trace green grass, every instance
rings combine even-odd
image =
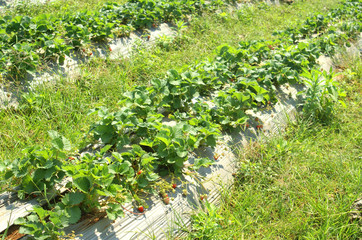
[[[222,202],[212,220],[201,212],[192,228],[196,229],[202,225],[202,231],[192,232],[186,239],[195,239],[196,234],[201,239],[362,239],[362,221],[350,221],[350,207],[355,200],[362,197],[362,163],[361,159],[362,133],[362,100],[361,95],[362,63],[360,59],[344,59],[335,63],[340,67],[344,68],[344,73],[339,79],[342,88],[347,91],[346,108],[338,107],[338,111],[329,125],[323,125],[302,120],[290,124],[284,135],[268,139],[263,142],[255,142],[248,148],[240,150],[240,169],[236,170],[237,176],[231,189],[226,189],[222,193]]]
[[[21,101],[19,109],[1,110],[0,115],[0,159],[12,159],[22,156],[21,149],[35,145],[50,146],[50,140],[47,134],[48,130],[55,130],[71,140],[76,151],[88,142],[87,133],[91,124],[94,120],[94,116],[86,116],[89,109],[102,105],[113,109],[117,107],[118,96],[136,84],[147,84],[152,78],[164,76],[168,69],[181,69],[188,65],[214,56],[214,49],[221,44],[226,43],[235,46],[240,40],[257,39],[271,39],[273,31],[303,22],[308,15],[318,12],[326,12],[339,4],[336,0],[323,1],[319,0],[299,1],[292,5],[270,6],[263,4],[257,4],[234,13],[227,13],[226,17],[208,13],[201,17],[192,20],[180,39],[172,44],[170,48],[166,49],[161,44],[148,50],[141,50],[135,53],[128,59],[119,58],[114,60],[106,59],[95,59],[83,66],[81,75],[70,79],[64,79],[55,83],[45,84],[36,88]]]

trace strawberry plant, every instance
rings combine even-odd
[[[155,97],[156,93],[153,89],[143,86],[141,87],[137,87],[133,90],[129,92],[127,92],[123,94],[123,98],[119,103],[120,106],[124,106],[128,109],[132,109],[132,112],[139,118],[143,119],[147,118],[147,117],[150,112],[154,112],[156,111],[155,102],[156,101]]]
[[[247,122],[248,118],[245,111],[252,108],[256,108],[260,104],[264,103],[270,99],[268,91],[259,86],[256,82],[244,82],[240,81],[235,85],[239,87],[242,85],[243,91],[240,91],[235,88],[230,88],[224,91],[218,91],[217,95],[213,101],[215,104],[215,108],[211,109],[211,113],[213,120],[219,123],[223,126],[229,128],[233,128],[244,125]]]
[[[190,74],[180,74],[175,70],[169,70],[166,78],[161,80],[162,79],[153,80],[153,87],[157,93],[161,93],[162,98],[159,103],[159,107],[163,108],[170,112],[178,109],[182,111],[186,111],[189,107],[190,101],[194,98],[199,96],[198,88],[204,83],[197,78],[197,74],[193,76]]]
[[[54,209],[50,210],[43,209],[42,207],[34,206],[32,214],[24,218],[18,218],[14,223],[22,226],[18,231],[23,234],[27,234],[32,236],[37,239],[45,239],[43,240],[50,239],[59,239],[60,236],[64,235],[64,231],[61,230],[70,225],[69,218],[67,212],[59,207],[55,207]]]
[[[105,108],[100,108],[91,110],[90,114],[95,114],[97,113],[101,120],[92,125],[91,130],[94,134],[94,138],[97,140],[100,139],[104,144],[117,145],[118,148],[121,148],[125,145],[131,142],[130,136],[130,132],[134,131],[138,123],[138,119],[134,115],[129,109],[124,108],[120,111],[111,113]]]
[[[39,54],[36,53],[34,48],[35,44],[23,42],[24,43],[17,43],[7,49],[3,50],[4,54],[8,55],[8,60],[7,58],[6,66],[4,66],[5,71],[9,71],[9,73],[18,76],[23,77],[25,73],[32,73],[36,71],[36,66],[40,63],[40,59]]]
[[[66,15],[64,19],[62,21],[64,25],[65,32],[64,36],[66,40],[66,42],[74,48],[78,48],[86,44],[90,43],[91,34],[90,30],[86,24],[88,19],[87,15],[83,13],[78,13],[76,16]]]
[[[320,32],[321,31],[325,28],[327,27],[329,18],[319,14],[308,18],[300,29],[300,32],[304,35],[308,35],[314,33]]]
[[[158,163],[159,167],[164,167],[168,168],[172,172],[181,173],[184,163],[188,159],[188,155],[189,151],[194,149],[194,144],[198,141],[194,137],[190,137],[190,135],[195,136],[197,133],[194,128],[189,125],[184,123],[180,123],[173,127],[164,125],[160,128],[159,132],[155,135],[153,139],[145,139],[140,142],[140,145],[148,147],[152,149],[152,151],[156,152],[159,158]]]
[[[208,61],[202,62],[194,67],[191,68],[191,71],[197,71],[199,76],[197,77],[202,80],[203,84],[201,84],[198,88],[201,96],[209,96],[212,91],[217,90],[221,88],[226,84],[230,83],[230,79],[235,78],[235,76],[231,70],[229,65],[224,61],[220,58],[217,58],[213,61]],[[197,76],[194,72],[192,74]]]
[[[18,195],[21,200],[32,194],[41,195],[46,199],[45,192],[51,193],[54,197],[57,193],[55,185],[60,183],[65,176],[64,168],[64,163],[62,159],[66,159],[65,151],[69,151],[71,147],[69,141],[52,130],[49,133],[52,139],[53,147],[52,149],[43,150],[38,147],[30,147],[23,150],[25,154],[24,158],[11,161],[5,161],[1,169],[5,177],[4,181],[10,182],[19,186]]]
[[[195,116],[187,121],[191,126],[195,127],[196,132],[197,130],[197,135],[189,137],[194,138],[193,141],[194,142],[193,146],[196,150],[199,146],[204,146],[215,147],[218,138],[221,134],[220,127],[218,124],[212,122],[212,118],[209,114],[202,112],[197,113],[199,114],[195,114]]]
[[[114,155],[114,160],[112,163],[110,158],[103,158],[105,157],[89,154],[85,154],[78,160],[64,167],[65,170],[68,177],[72,178],[72,181],[67,184],[74,192],[79,192],[83,194],[84,198],[80,203],[80,209],[85,212],[90,212],[97,211],[103,206],[99,201],[101,197],[107,197],[109,202],[110,203],[114,203],[118,202],[123,203],[131,196],[128,189],[118,184],[118,181],[124,180],[128,182],[133,180],[135,175],[134,171],[131,167],[130,169],[131,163],[127,161],[123,162],[121,157],[118,155]],[[110,218],[114,218],[124,213],[119,209],[115,209],[113,205],[109,204],[111,208],[107,209],[107,214],[111,215]]]

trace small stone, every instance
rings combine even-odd
[[[351,214],[351,220],[362,220],[362,198],[358,199],[352,204],[351,209],[352,210],[350,214]]]

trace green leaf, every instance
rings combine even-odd
[[[180,79],[180,76],[176,70],[172,69],[167,72],[167,73],[171,79],[176,80],[176,79]]]
[[[106,190],[102,190],[96,189],[96,193],[101,196],[105,196],[110,197],[116,196],[110,192]]]
[[[37,189],[36,185],[34,185],[33,179],[28,175],[26,175],[23,179],[22,183],[21,184],[21,188],[27,193],[31,193],[35,191],[37,191]]]
[[[48,28],[47,29],[47,25],[39,25],[37,28],[38,31],[41,32],[46,32]]]
[[[112,221],[116,220],[118,216],[117,213],[116,213],[109,209],[106,209],[107,217],[110,218],[108,219]]]
[[[112,194],[112,196],[116,196],[118,193],[123,191],[124,189],[123,187],[117,184],[110,184],[107,189],[110,194]]]
[[[308,47],[308,44],[304,42],[299,42],[298,45],[298,49],[301,50],[306,49],[304,48]]]
[[[146,187],[149,183],[149,181],[143,177],[140,177],[137,181],[139,187],[142,188]]]
[[[114,162],[122,162],[123,160],[122,155],[120,153],[116,152],[112,152],[112,156],[114,157]]]
[[[110,203],[109,202],[108,207],[110,208],[106,209],[107,215],[110,220],[114,220],[119,216],[123,217],[124,215],[124,213],[120,204]]]
[[[14,173],[13,172],[9,170],[10,171],[6,171],[4,178],[6,180],[8,180],[14,176]]]
[[[49,136],[53,139],[52,140],[51,142],[54,148],[55,148],[62,151],[63,150],[67,151],[71,150],[72,147],[70,141],[64,137],[59,134],[58,132],[51,130],[52,131],[48,131]]]
[[[56,161],[52,160],[54,159],[49,159],[49,161],[48,159],[42,167],[45,169],[48,169],[54,166],[54,165]]]
[[[255,96],[255,100],[258,102],[263,102],[264,98],[263,94],[259,94]]]
[[[46,181],[50,181],[51,177],[58,173],[58,171],[57,171],[55,166],[49,169],[46,169],[45,172],[44,178]],[[61,175],[57,175],[57,179],[59,177],[61,177]]]
[[[155,173],[151,172],[147,172],[146,175],[146,179],[151,182],[153,181],[157,181],[155,180],[159,179],[159,175]]]
[[[44,217],[42,217],[39,219],[39,218],[36,214],[32,214],[28,216],[27,219],[28,222],[39,222],[40,219],[43,220],[44,220]]]
[[[43,169],[37,169],[33,172],[32,176],[34,181],[36,182],[40,180],[45,178],[45,173],[47,172]]]
[[[195,170],[197,170],[202,167],[208,167],[214,163],[214,161],[208,158],[202,158],[200,159],[195,159],[194,165],[193,168]]]
[[[69,215],[69,222],[70,224],[74,224],[78,222],[80,220],[81,216],[81,208],[80,210],[79,206],[73,206],[75,207],[67,208],[66,210]]]
[[[151,147],[151,149],[153,145],[153,141],[150,139],[147,138],[143,140],[140,142],[140,145],[145,146]]]
[[[111,173],[115,174],[119,174],[121,175],[127,173],[129,171],[131,164],[127,161],[126,161],[122,163],[117,162],[111,165],[109,165],[110,174]]]
[[[72,192],[74,193],[69,193],[65,194],[61,201],[62,201],[63,204],[67,206],[76,205],[80,204],[85,198],[85,194],[80,192]]]
[[[100,151],[100,155],[104,155],[108,150],[112,148],[112,145],[107,145],[103,147]]]
[[[24,225],[28,222],[25,218],[21,217],[22,218],[17,218],[14,222],[14,224],[19,225]]]
[[[215,147],[216,145],[216,139],[214,135],[211,135],[206,138],[207,145],[209,145],[211,147]]]
[[[49,131],[48,132],[48,133],[51,139],[52,137],[52,139],[59,138],[61,136],[57,131],[51,130]]]
[[[118,140],[117,146],[117,150],[118,148],[119,150],[123,148],[123,146],[124,146],[130,143],[130,139],[128,135],[121,135],[123,136],[119,136],[117,140]]]
[[[242,101],[243,97],[243,93],[239,92],[236,92],[232,94],[237,98],[238,101]]]
[[[150,154],[145,154],[144,156],[143,154],[141,161],[141,165],[142,165],[144,166],[149,164],[153,162],[153,160],[154,160],[158,159],[154,157],[149,155]]]
[[[83,192],[88,193],[89,189],[90,191],[91,184],[90,180],[86,177],[79,177],[73,180],[73,184],[80,190]]]
[[[187,156],[188,152],[189,151],[182,150],[180,147],[176,149],[176,151],[177,155],[181,158],[185,158]]]
[[[169,146],[170,144],[170,140],[166,138],[161,136],[157,136],[157,139],[163,142],[163,144],[164,142],[166,146]]]
[[[172,85],[178,86],[182,83],[181,82],[180,80],[177,81],[173,80],[175,81],[170,81],[171,86]]]
[[[47,217],[48,215],[47,211],[43,209],[43,208],[39,206],[35,206],[33,209],[34,212],[38,215],[40,219],[45,219],[46,215]],[[35,221],[37,221],[36,219]]]

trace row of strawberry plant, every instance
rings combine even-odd
[[[124,215],[123,204],[134,200],[141,205],[146,205],[140,197],[161,192],[166,204],[170,201],[166,191],[172,189],[171,184],[163,185],[160,176],[168,174],[178,175],[209,166],[214,160],[203,158],[195,159],[194,164],[188,164],[189,153],[201,146],[215,147],[220,131],[247,125],[248,117],[245,110],[266,106],[276,101],[276,88],[282,84],[300,81],[299,76],[302,71],[311,69],[316,66],[316,58],[325,52],[325,44],[334,45],[331,41],[321,41],[336,33],[330,29],[344,29],[337,21],[333,26],[328,23],[326,28],[317,32],[321,35],[307,42],[300,41],[294,45],[288,37],[272,41],[255,41],[241,42],[237,49],[226,45],[217,48],[217,57],[213,60],[200,63],[181,73],[171,69],[165,78],[152,80],[149,87],[143,86],[137,87],[120,98],[119,111],[111,112],[102,107],[94,110],[90,114],[98,114],[100,120],[90,127],[95,139],[105,146],[99,152],[82,154],[77,157],[66,158],[66,152],[69,148],[69,142],[52,131],[53,148],[44,150],[36,148],[28,148],[26,157],[6,164],[1,170],[5,175],[5,180],[19,185],[18,193],[21,198],[30,197],[34,194],[41,195],[45,202],[45,207],[36,207],[31,215],[24,219],[20,219],[16,222],[22,225],[22,232],[40,238],[55,238],[62,233],[63,228],[79,220],[82,212],[90,212],[105,208],[109,219]],[[348,23],[352,23],[359,17],[350,13],[361,5],[348,2],[341,7],[344,11],[335,10],[340,18],[346,14],[350,16]],[[57,184],[66,187],[67,192],[62,195],[57,190]],[[49,197],[49,193],[61,195],[60,200],[54,201]],[[175,121],[175,125],[163,123],[167,116]],[[349,37],[353,37],[351,30]]]
[[[343,3],[343,7],[331,10],[327,15],[318,14],[308,18],[302,26],[298,27],[293,27],[283,30],[274,32],[274,35],[281,37],[283,39],[288,39],[289,42],[296,43],[308,37],[315,35],[319,35],[323,33],[328,33],[326,38],[319,38],[322,50],[329,54],[333,54],[338,40],[342,41],[356,36],[356,32],[360,32],[362,27],[362,8],[360,0],[352,0]],[[347,19],[355,19],[355,21],[351,21]],[[326,42],[330,40],[329,44],[322,42]]]
[[[115,37],[127,36],[135,29],[141,29],[157,25],[162,22],[174,21],[185,18],[186,15],[198,14],[205,10],[211,10],[217,6],[222,5],[222,1],[212,1],[207,3],[203,0],[179,0],[175,1],[167,0],[158,1],[152,0],[131,0],[124,4],[110,3],[105,4],[100,10],[95,12],[87,11],[75,13],[68,11],[59,16],[52,14],[43,14],[37,17],[19,16],[5,16],[0,19],[0,73],[5,76],[13,77],[18,75],[22,75],[28,72],[34,72],[45,61],[55,61],[62,65],[65,59],[65,55],[69,56],[72,50],[76,50],[83,49],[78,53],[88,56],[92,54],[90,48],[92,42],[107,42],[108,39]]]

